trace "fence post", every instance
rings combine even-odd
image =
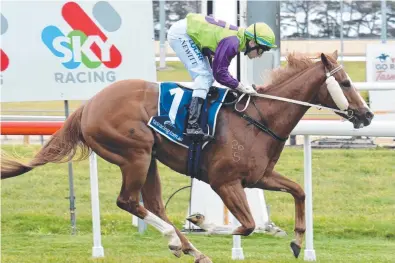
[[[241,245],[241,236],[239,235],[233,235],[233,241],[232,256],[232,260],[244,260],[244,256],[243,249]],[[238,220],[236,218],[233,214],[231,214],[232,220],[232,225],[233,225],[235,229],[239,224]]]
[[[309,135],[304,135],[304,185],[306,197],[305,201],[306,209],[305,207],[306,229],[306,245],[304,253],[304,260],[309,261],[316,261],[316,256],[315,251],[313,247],[313,225],[312,202],[312,162],[311,143]]]
[[[75,202],[74,186],[73,177],[73,168],[71,159],[68,163],[69,184],[69,194],[70,216],[72,232],[72,236],[76,234],[76,218],[75,209],[76,211]],[[64,100],[65,116],[66,120],[69,116],[69,107],[68,100]]]
[[[104,251],[103,247],[101,243],[100,216],[99,197],[98,182],[97,155],[93,152],[90,156],[89,160],[90,168],[90,174],[91,196],[92,219],[93,229],[93,239],[92,256],[95,258],[100,257],[104,257]]]

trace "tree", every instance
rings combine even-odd
[[[372,1],[366,2],[362,1],[357,3],[353,3],[355,10],[362,16],[358,21],[358,33],[359,37],[367,37],[371,38],[380,36],[381,32],[381,3]]]
[[[290,32],[288,33],[283,33],[282,36],[285,37],[295,37],[306,38],[310,37],[309,26],[310,20],[316,9],[320,4],[320,2],[312,1],[282,1],[281,6],[281,27],[283,30],[283,32]]]
[[[311,21],[318,29],[318,37],[333,38],[340,37],[340,2],[336,1],[337,2],[331,1],[323,1],[319,7],[319,10],[317,14],[316,18]]]
[[[387,37],[395,37],[395,2],[393,1],[386,3],[387,7],[387,11],[386,15],[387,19]]]
[[[344,1],[343,4],[343,11],[344,11],[342,19],[344,19],[343,24],[345,32],[343,32],[345,37],[351,38],[352,37],[357,37],[358,35],[358,29],[357,29],[359,22],[360,24],[360,19],[355,19],[355,16],[359,15],[358,14],[358,13],[355,9],[355,5],[351,2],[347,1],[348,2]]]
[[[192,12],[199,13],[201,9],[201,1],[195,0],[197,1],[166,1],[165,3],[166,17],[165,22],[166,20],[166,33],[170,26],[179,20],[185,18],[188,13]],[[158,40],[159,38],[160,27],[159,16],[159,1],[153,1],[153,9],[154,25],[155,39]]]
[[[340,30],[343,30],[343,34],[345,38],[365,37],[372,38],[378,38],[381,34],[381,5],[380,1],[343,1],[343,16],[340,12],[340,1],[300,1],[288,0],[281,2],[280,24],[281,28],[281,38],[336,38],[340,37]],[[200,12],[201,6],[201,1],[197,0],[193,1],[165,1],[166,17],[166,33],[170,26],[180,19],[183,19],[190,12]],[[387,37],[395,37],[395,1],[387,1]],[[155,39],[159,39],[160,26],[159,19],[159,1],[153,1],[153,8]],[[343,18],[343,28],[339,27]]]

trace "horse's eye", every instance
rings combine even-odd
[[[340,85],[345,88],[350,88],[351,86],[351,82],[349,80],[345,80],[341,82]]]

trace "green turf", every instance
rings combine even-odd
[[[92,234],[89,176],[89,165],[86,161],[74,164],[74,179],[76,195],[77,235],[71,237],[69,216],[67,164],[56,165],[51,164],[38,168],[23,176],[2,181],[1,200],[2,215],[1,228],[2,262],[12,263],[29,262],[112,262],[194,262],[187,255],[178,260],[166,249],[166,240],[150,226],[147,233],[141,236],[131,224],[131,216],[117,207],[115,203],[120,188],[121,178],[118,168],[99,159],[99,190],[101,213],[102,238],[106,256],[104,260],[91,260]],[[395,194],[395,151],[383,149],[357,150],[319,150],[313,149],[314,232],[315,246],[318,262],[395,262]],[[290,253],[288,246],[293,237],[294,211],[293,199],[289,194],[278,192],[265,192],[266,199],[271,208],[271,219],[290,234],[284,238],[278,238],[257,234],[242,239],[246,262],[297,262]],[[217,262],[230,262],[232,237],[204,236],[190,236],[191,240],[196,247]],[[299,148],[285,148],[276,170],[303,185],[303,151]],[[189,178],[171,171],[168,167],[160,165],[160,172],[163,185],[164,201],[177,189],[189,184]],[[170,203],[167,210],[169,217],[179,228],[183,224],[187,209],[189,192],[185,190],[174,197]],[[4,151],[17,153],[23,157],[30,158],[33,152],[39,149],[35,146],[13,146],[3,145]]]

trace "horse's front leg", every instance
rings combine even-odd
[[[291,242],[291,247],[295,257],[298,257],[302,246],[303,240],[304,235],[306,227],[305,222],[305,195],[304,191],[298,184],[283,176],[276,171],[272,171],[264,174],[263,178],[250,188],[258,188],[267,190],[288,192],[294,197],[295,203],[295,240]]]

